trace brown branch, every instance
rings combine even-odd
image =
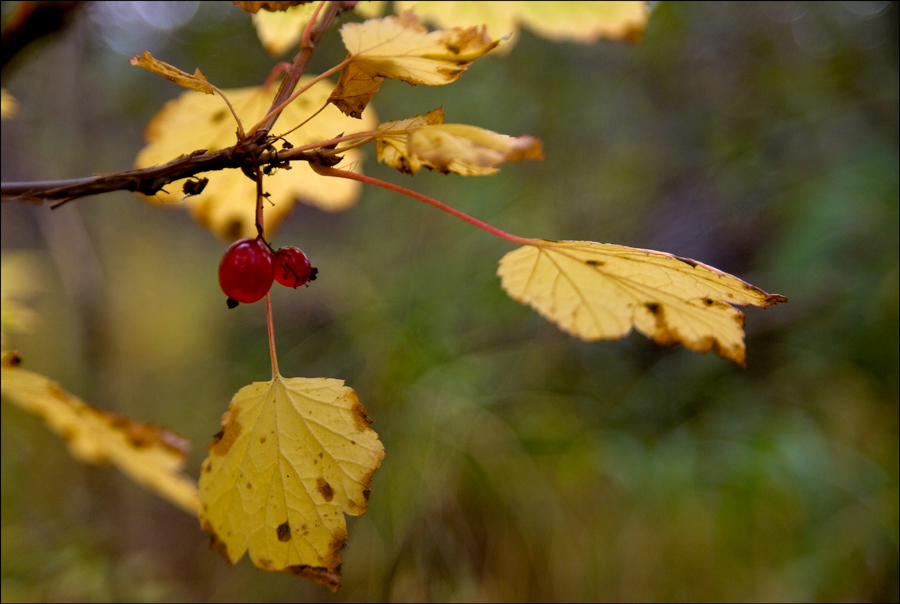
[[[55,181],[13,183],[1,183],[2,201],[17,201],[39,203],[44,200],[70,200],[92,195],[122,190],[137,192],[146,195],[153,195],[172,182],[206,172],[232,168],[247,168],[252,170],[254,166],[277,165],[284,161],[270,146],[267,138],[259,134],[248,141],[243,141],[232,147],[213,152],[198,150],[163,164],[147,168],[85,178]],[[292,153],[290,161],[310,161],[319,157],[315,151],[304,153]]]
[[[174,181],[194,176],[200,173],[240,167],[249,176],[255,169],[269,164],[278,165],[285,161],[322,161],[322,151],[309,151],[293,150],[280,157],[271,146],[267,133],[280,114],[279,110],[272,115],[258,131],[232,147],[213,152],[198,150],[161,165],[118,173],[70,180],[15,183],[1,183],[2,200],[40,203],[45,200],[60,200],[53,207],[71,200],[91,195],[123,190],[153,195]],[[315,47],[339,14],[350,8],[351,4],[332,0],[324,9],[317,23],[312,23],[305,35],[301,49],[292,62],[273,101],[270,112],[290,97],[304,71]]]
[[[310,29],[308,37],[304,35],[304,41],[299,52],[294,58],[277,92],[269,111],[270,113],[290,97],[305,69],[314,49],[324,34],[339,14],[348,8],[343,1],[331,1],[322,13],[321,19]],[[268,132],[274,124],[281,112],[273,114],[258,130],[262,132]]]

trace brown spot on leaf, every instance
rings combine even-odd
[[[350,394],[353,399],[353,404],[351,409],[358,431],[363,432],[372,424],[372,420],[367,411],[360,402],[355,392],[351,390]]]
[[[227,545],[218,537],[214,528],[207,520],[202,520],[202,528],[210,534],[210,548],[219,552],[229,563],[233,564],[235,562],[229,558]]]
[[[436,70],[438,74],[442,75],[451,80],[458,78],[465,70],[465,68],[460,68],[438,67]],[[466,64],[465,62],[461,62],[461,64]]]
[[[294,565],[285,568],[282,572],[292,575],[306,578],[314,582],[329,588],[335,593],[340,586],[341,577],[339,564],[335,569],[331,570],[324,567],[315,567],[307,565]]]
[[[291,532],[289,522],[285,520],[285,522],[278,526],[276,530],[277,537],[279,541],[284,542],[288,542],[291,538]]]
[[[277,570],[274,564],[271,559],[265,558],[259,558],[254,560],[255,565],[262,570],[272,571]]]
[[[652,335],[653,340],[660,345],[673,345],[681,342],[681,338],[677,333],[672,331],[668,325],[666,320],[664,307],[660,304],[651,302],[643,305],[654,315],[656,322],[656,330]]]
[[[260,443],[262,444],[266,442],[266,437],[264,436],[262,437],[260,437]]]
[[[3,353],[1,360],[0,358],[0,366],[7,368],[13,368],[17,367],[21,365],[22,360],[18,352],[14,351],[8,351]]]
[[[602,266],[606,263],[604,261],[594,260],[586,260],[585,263],[591,266]]]
[[[236,420],[238,410],[236,406],[224,415],[230,419],[221,431],[215,435],[213,441],[208,447],[211,454],[222,456],[226,455],[234,443],[242,433],[242,427]]]
[[[222,121],[228,114],[226,110],[222,109],[212,115],[211,119],[214,124]]]
[[[317,481],[317,489],[322,495],[326,502],[332,501],[334,494],[333,490],[329,483],[323,478],[319,478]]]

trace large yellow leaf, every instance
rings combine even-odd
[[[136,168],[143,168],[167,162],[181,155],[200,149],[214,151],[234,145],[236,141],[236,124],[221,100],[193,92],[187,92],[165,105],[149,124],[146,133],[149,144],[137,155]],[[264,189],[270,196],[265,208],[266,232],[271,234],[290,212],[298,199],[327,211],[338,211],[350,207],[358,197],[362,185],[353,181],[323,177],[315,173],[304,162],[293,162],[290,170],[278,170],[273,176],[265,178]],[[185,202],[197,220],[224,238],[255,237],[256,185],[239,170],[226,170],[209,174],[209,182],[200,195],[188,197]],[[332,107],[326,107],[317,117],[284,138],[296,146],[327,140],[346,132],[373,128],[377,122],[373,112],[366,112],[362,122],[348,118]],[[333,84],[323,81],[314,85],[284,109],[275,127],[285,131],[305,120],[326,103]],[[275,88],[252,87],[224,91],[245,124],[253,124],[266,115],[275,93]],[[178,181],[148,200],[165,203],[179,202],[186,197],[182,192],[182,181]],[[344,156],[344,165],[354,164],[356,171],[363,156],[359,150],[350,150]],[[313,78],[302,77],[299,86],[307,84]]]
[[[444,85],[456,80],[472,62],[486,54],[502,41],[489,38],[483,27],[455,28],[428,32],[411,10],[398,17],[392,16],[367,20],[363,23],[347,23],[341,29],[341,36],[352,60],[342,71],[340,80],[329,100],[347,114],[357,118],[377,91],[384,78],[400,79],[411,84]]]
[[[153,424],[136,422],[126,417],[103,411],[88,404],[61,389],[58,384],[36,373],[19,368],[20,359],[15,353],[3,352],[0,372],[3,395],[26,410],[41,417],[52,430],[64,438],[72,455],[84,462],[96,464],[112,463],[134,480],[190,513],[197,516],[200,506],[195,482],[181,472],[189,445],[185,440]]]
[[[503,2],[398,0],[394,2],[394,8],[398,13],[413,7],[421,18],[440,27],[460,27],[484,24],[490,36],[501,37],[512,33],[511,42],[517,41],[520,24],[530,28],[535,34],[558,42],[569,41],[585,44],[593,43],[602,38],[613,39],[634,39],[641,36],[649,15],[647,1],[601,1],[597,2],[543,1],[507,1]],[[502,48],[508,51],[511,44],[506,44]]]
[[[745,366],[744,315],[730,304],[764,306],[787,301],[783,296],[767,293],[730,275],[698,262],[660,252],[585,241],[552,241],[536,240],[537,244],[524,246],[507,254],[501,259],[498,271],[502,286],[513,299],[528,304],[563,330],[584,340],[617,339],[629,334],[632,327],[661,344],[682,344],[692,350],[704,352],[712,351]]]
[[[460,124],[443,124],[443,110],[439,108],[425,115],[404,120],[388,122],[378,127],[382,133],[376,140],[377,159],[402,172],[414,174],[423,166],[446,174],[451,172],[464,175],[489,175],[499,171],[495,166],[501,163],[529,159],[543,159],[540,140],[529,136],[513,137],[472,126]]]
[[[385,453],[382,444],[369,425],[371,421],[353,390],[336,379],[276,378],[272,382],[254,383],[238,391],[223,418],[223,429],[209,447],[210,454],[203,464],[200,477],[201,522],[228,560],[235,563],[247,551],[258,568],[303,576],[336,590],[340,583],[340,552],[348,540],[344,514],[358,515],[366,512],[371,479]]]

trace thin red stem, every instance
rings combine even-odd
[[[494,227],[430,197],[398,185],[360,174],[328,167],[316,162],[310,162],[310,165],[318,174],[348,179],[376,186],[402,194],[435,207],[467,222],[498,237],[518,245],[540,245],[541,241],[533,239],[516,236]]]
[[[272,374],[273,380],[280,375],[278,366],[274,335],[274,325],[271,301],[271,289],[266,295],[266,310],[268,334],[269,345],[272,368]]]

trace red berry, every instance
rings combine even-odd
[[[275,278],[282,285],[295,288],[315,278],[313,275],[314,271],[308,258],[304,252],[297,248],[292,246],[285,246],[276,251],[275,256],[276,267]]]
[[[255,239],[240,239],[232,244],[225,252],[219,266],[219,279],[220,287],[227,296],[237,302],[246,303],[253,303],[264,297],[271,287],[275,274],[275,265],[271,251],[262,241]]]

